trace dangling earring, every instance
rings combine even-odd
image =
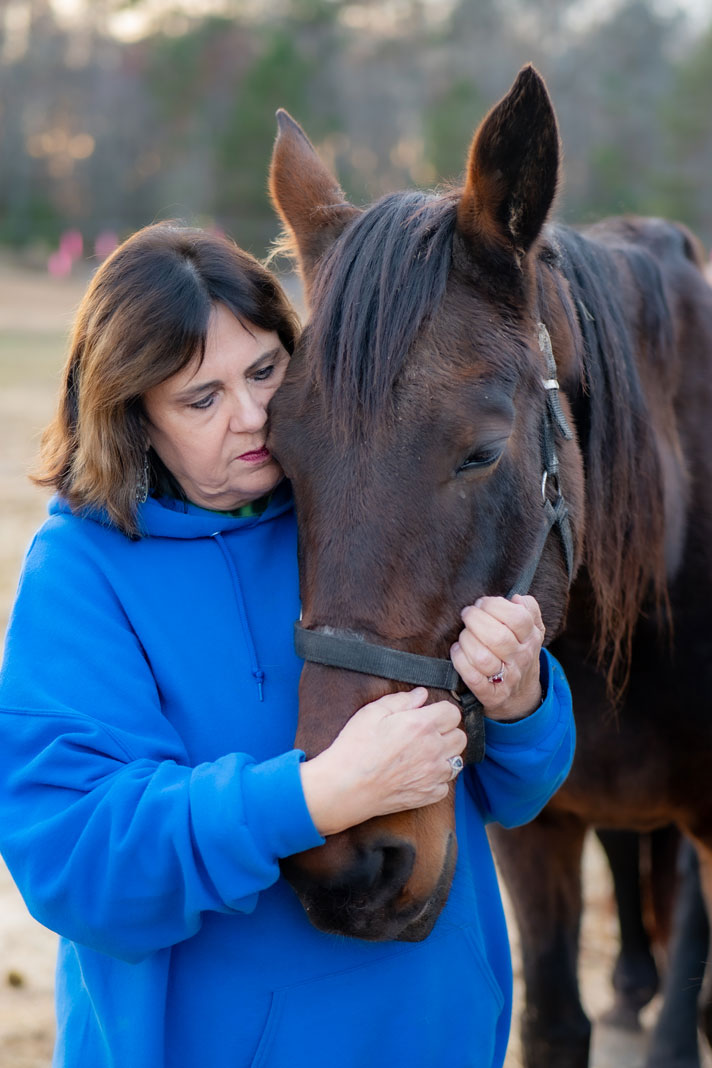
[[[147,452],[143,453],[143,465],[141,473],[139,477],[136,489],[136,501],[140,504],[144,503],[147,499],[149,492],[149,464]]]

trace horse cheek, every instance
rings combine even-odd
[[[384,680],[342,671],[314,663],[305,663],[300,679],[299,692],[299,716],[295,740],[295,747],[303,750],[309,760],[328,748],[354,713],[366,704],[376,700],[393,689],[392,685]]]

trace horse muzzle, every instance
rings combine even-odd
[[[445,851],[445,859],[437,881],[425,892],[411,889],[411,884],[418,884],[415,874],[417,856],[415,844],[403,838],[384,834],[354,844],[352,831],[330,837],[324,846],[287,858],[281,862],[282,872],[296,892],[310,921],[318,929],[327,933],[373,941],[421,941],[430,933],[446,901],[454,870],[457,848],[454,834],[449,835]],[[344,864],[344,853],[348,853],[348,862]]]

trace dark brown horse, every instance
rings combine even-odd
[[[346,630],[372,643],[444,659],[460,628],[458,609],[484,593],[505,593],[515,587],[541,549],[542,511],[566,502],[573,532],[575,582],[570,588],[564,541],[555,528],[545,540],[531,590],[540,602],[551,647],[566,669],[574,694],[578,741],[574,770],[540,818],[521,830],[496,833],[496,849],[519,919],[527,989],[523,1032],[529,1068],[582,1068],[588,1063],[589,1023],[580,1005],[576,979],[581,850],[587,826],[650,829],[673,821],[697,842],[708,901],[712,893],[712,712],[709,695],[712,685],[712,291],[702,277],[698,247],[685,228],[658,220],[624,217],[578,231],[546,224],[559,174],[559,138],[552,106],[541,78],[528,67],[479,127],[471,147],[464,190],[439,195],[393,194],[362,212],[349,204],[297,124],[282,112],[271,174],[271,192],[298,255],[313,313],[273,410],[273,445],[294,485],[299,520],[303,626],[310,631]],[[455,855],[452,799],[426,809],[370,821],[291,861],[285,868],[316,926],[366,938],[420,939],[428,934],[447,896]],[[298,744],[312,755],[325,748],[358,706],[402,685],[371,675],[308,663],[301,679]],[[559,378],[563,418],[547,421]],[[555,376],[546,361],[547,330],[556,362]]]

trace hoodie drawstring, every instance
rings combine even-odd
[[[265,678],[265,674],[258,661],[255,646],[248,622],[245,604],[239,577],[232,558],[221,534],[219,532],[212,535],[212,537],[222,552],[232,580],[233,590],[246,646],[249,654],[252,666],[252,675],[256,682],[259,702],[263,702],[263,686]]]

